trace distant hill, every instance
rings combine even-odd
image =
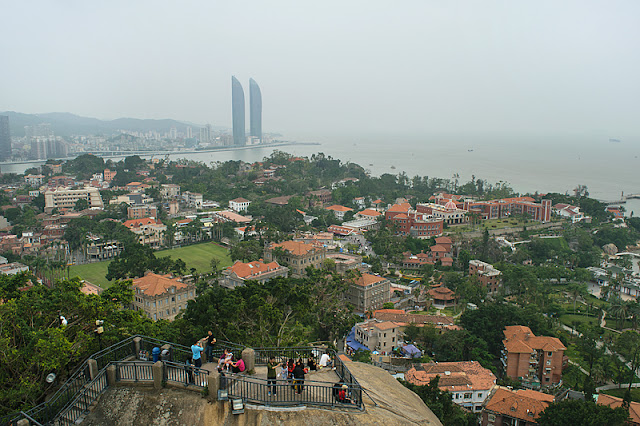
[[[186,132],[186,127],[191,126],[195,136],[199,131],[200,125],[182,122],[170,119],[163,119],[159,120],[153,119],[120,118],[115,120],[102,120],[94,118],[84,117],[69,113],[57,113],[27,114],[11,111],[7,111],[0,114],[9,116],[11,135],[18,137],[24,136],[24,126],[31,126],[43,123],[49,123],[55,135],[63,136],[97,134],[111,135],[118,130],[141,131],[156,131],[162,133],[168,132],[171,127],[176,127],[179,132]],[[226,128],[218,126],[211,126],[215,130],[221,130]]]

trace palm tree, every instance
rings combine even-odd
[[[573,299],[574,303],[574,315],[576,311],[576,303],[578,298],[580,297],[584,298],[588,294],[588,290],[586,285],[583,283],[573,283],[575,284],[571,284],[568,288],[569,293]]]

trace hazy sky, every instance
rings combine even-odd
[[[430,1],[299,1],[228,1],[35,0],[3,2],[0,32],[0,109],[31,113],[61,111],[107,119],[120,117],[171,118],[231,127],[231,75],[236,75],[244,85],[248,103],[248,78],[253,77],[261,86],[263,97],[263,130],[287,133],[314,134],[393,132],[413,133],[462,131],[467,132],[576,132],[603,131],[620,138],[640,136],[640,1],[539,1]]]

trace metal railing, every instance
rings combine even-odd
[[[69,419],[78,419],[88,408],[107,388],[106,367],[110,365],[116,365],[116,381],[153,382],[152,361],[137,361],[136,344],[135,339],[140,338],[140,350],[151,352],[153,348],[167,345],[171,347],[168,357],[164,357],[163,379],[168,382],[192,385],[203,388],[207,386],[208,371],[192,366],[187,368],[187,361],[191,359],[192,353],[190,347],[136,334],[96,353],[82,363],[49,400],[25,411],[13,413],[0,418],[0,425],[15,425],[19,419],[27,419],[33,424],[49,425],[58,422],[64,423]],[[334,352],[325,348],[310,346],[306,347],[286,347],[254,348],[257,366],[266,364],[270,356],[274,356],[278,362],[302,358],[306,364],[311,357],[318,361],[322,354],[327,353],[335,359],[336,372],[341,381],[339,385],[346,384],[349,388],[349,394],[353,403],[348,405],[363,409],[362,400],[362,388]],[[281,399],[277,401],[265,398],[258,398],[258,395],[268,395],[267,380],[238,376],[232,380],[237,383],[246,383],[237,386],[252,390],[244,392],[242,398],[261,404],[270,405],[304,404],[321,406],[336,405],[338,400],[331,393],[327,395],[327,387],[331,388],[332,384],[306,381],[305,387],[308,391],[305,396],[297,396],[293,399]],[[213,357],[218,358],[222,355],[224,349],[229,349],[239,356],[245,346],[219,339],[214,346]],[[90,376],[89,359],[96,360],[98,375],[92,380]],[[291,384],[279,383],[275,387],[286,389]],[[327,396],[331,395],[336,401]]]
[[[245,402],[269,406],[313,406],[351,408],[363,410],[362,391],[360,385],[346,384],[346,391],[347,399],[342,402],[337,398],[343,383],[332,383],[306,380],[302,381],[274,380],[261,379],[237,374],[226,374],[220,378],[220,389],[226,389],[230,398],[240,398]]]
[[[163,364],[163,380],[168,383],[170,382],[182,384],[185,386],[194,385],[204,389],[208,384],[208,379],[209,371],[187,364],[183,364],[166,361]]]
[[[336,374],[341,378],[341,382],[348,385],[351,391],[352,387],[353,398],[361,403],[362,403],[362,387],[344,364],[340,357],[335,354],[334,359],[336,370]]]
[[[309,347],[274,347],[254,348],[255,354],[255,361],[256,365],[266,365],[271,356],[273,356],[277,362],[281,362],[285,363],[290,359],[296,361],[301,358],[305,364],[306,364],[310,358],[313,358],[317,364],[322,354],[327,353],[331,354],[327,349],[323,348],[307,346]]]
[[[116,367],[116,381],[118,382],[122,381],[137,382],[153,382],[153,362],[149,361],[117,361],[110,364]]]
[[[101,394],[105,392],[108,386],[106,375],[106,370],[102,370],[94,379],[81,390],[77,397],[64,409],[58,414],[53,422],[55,424],[66,425],[64,424],[72,425],[76,423],[78,419],[88,413],[91,406],[98,398]]]

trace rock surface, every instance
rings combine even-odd
[[[308,426],[323,425],[440,425],[442,424],[417,395],[404,387],[387,372],[371,365],[359,363],[348,363],[348,368],[373,399],[363,395],[366,407],[365,411],[329,409],[295,409],[286,411],[246,408],[243,415],[232,415],[229,402],[210,403],[196,392],[177,388],[165,388],[158,391],[151,388],[118,386],[108,389],[101,398],[95,410],[86,417],[82,424],[94,426],[113,425],[156,425],[160,426],[179,425],[304,425]],[[377,406],[371,400],[376,400]]]

